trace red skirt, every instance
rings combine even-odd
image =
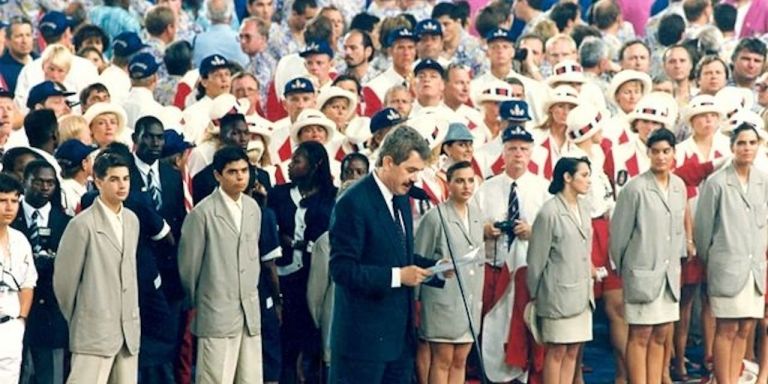
[[[596,268],[605,267],[609,275],[600,282],[595,282],[594,287],[594,292],[595,298],[600,298],[603,292],[622,288],[622,280],[616,273],[611,266],[609,255],[609,221],[604,217],[592,219],[593,236],[591,258],[593,264]]]
[[[681,279],[683,285],[693,285],[702,283],[706,281],[706,267],[701,259],[697,257],[689,260],[682,260],[681,267]]]

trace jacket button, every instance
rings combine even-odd
[[[45,300],[44,299],[40,299],[39,302],[39,304],[44,304],[45,302]]]

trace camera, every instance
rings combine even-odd
[[[528,49],[526,48],[520,48],[516,50],[513,60],[517,61],[522,62],[526,60],[528,55]]]
[[[514,224],[512,221],[508,220],[503,220],[505,221],[498,221],[493,223],[493,226],[498,229],[502,232],[510,233],[512,232],[514,228]]]

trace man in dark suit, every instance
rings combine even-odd
[[[11,226],[24,234],[32,247],[35,265],[38,273],[38,278],[24,339],[26,350],[22,371],[23,382],[38,383],[62,383],[65,377],[64,366],[65,351],[68,345],[68,328],[53,291],[53,266],[61,237],[71,218],[65,214],[58,202],[52,202],[52,198],[58,193],[56,174],[54,167],[44,160],[34,160],[25,167],[23,184],[24,188],[24,196],[19,213]]]
[[[382,145],[374,173],[366,176],[346,191],[338,200],[331,220],[330,235],[331,252],[330,261],[330,274],[336,285],[332,330],[331,383],[403,384],[411,382],[416,344],[416,338],[413,320],[413,288],[426,280],[431,273],[425,269],[435,263],[413,254],[413,223],[407,194],[431,153],[421,134],[409,127],[400,127],[389,134]]]
[[[247,150],[247,146],[251,136],[248,125],[243,114],[233,112],[222,117],[219,122],[220,126],[219,138],[222,144],[221,147],[232,146]],[[194,176],[192,182],[192,189],[193,201],[195,205],[214,191],[219,184],[215,179],[213,165],[209,164]],[[271,188],[268,174],[264,170],[258,169],[256,171],[258,181],[268,192]]]

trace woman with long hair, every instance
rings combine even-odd
[[[283,356],[282,382],[291,383],[296,382],[297,377],[304,377],[307,383],[317,383],[320,379],[322,348],[319,331],[312,320],[307,303],[307,287],[310,265],[312,261],[312,246],[319,236],[328,230],[331,213],[335,200],[336,192],[330,170],[328,155],[323,145],[316,141],[304,141],[297,147],[288,166],[291,182],[275,187],[269,195],[268,205],[276,214],[282,254],[276,261],[281,288],[283,309],[283,321],[281,329]],[[297,372],[297,365],[303,367],[304,372]],[[300,355],[303,362],[297,362]]]

